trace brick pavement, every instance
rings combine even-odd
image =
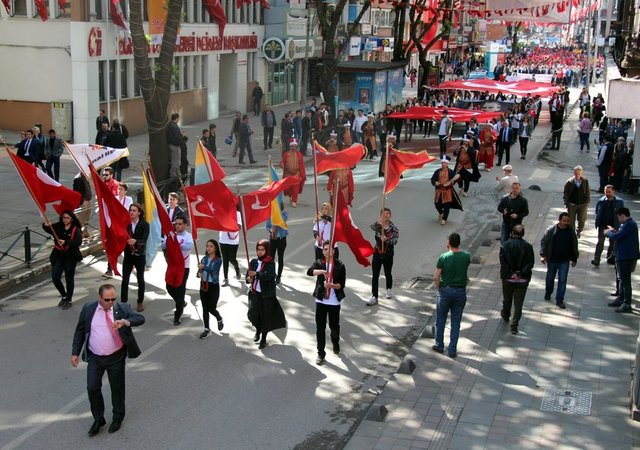
[[[632,315],[617,314],[607,306],[615,281],[612,266],[605,265],[595,268],[590,265],[597,237],[593,225],[593,211],[591,207],[587,229],[580,240],[580,257],[577,267],[570,270],[564,311],[543,300],[545,267],[537,261],[526,298],[518,335],[512,335],[500,316],[502,298],[499,274],[499,246],[497,241],[483,257],[484,263],[470,270],[471,279],[456,360],[432,351],[433,339],[428,331],[413,346],[406,358],[414,361],[417,369],[411,374],[394,373],[368,412],[377,412],[382,405],[389,411],[384,420],[369,415],[359,424],[345,448],[349,450],[366,449],[448,449],[577,448],[585,449],[636,448],[640,447],[640,425],[629,418],[629,384],[638,332],[637,311]],[[541,183],[543,192],[524,191],[530,206],[530,214],[525,220],[526,238],[538,253],[540,239],[547,226],[556,222],[562,208],[561,186],[575,164],[582,164],[593,186],[598,180],[594,164],[596,151],[581,155],[576,131],[577,110],[566,123],[560,152],[541,151],[537,161],[516,169],[526,187],[530,176],[551,171],[552,176],[547,183]],[[591,407],[587,415],[540,410],[545,394],[557,394],[547,405],[571,406],[591,394]],[[623,196],[636,218],[640,211],[628,196]],[[435,305],[435,291],[426,292],[424,302]],[[593,206],[599,197],[594,193],[591,200]],[[445,329],[445,346],[449,340]],[[536,130],[538,138],[544,130]]]

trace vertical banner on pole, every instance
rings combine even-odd
[[[147,0],[147,9],[149,21],[149,33],[152,44],[161,44],[167,15],[167,12],[164,6],[166,2],[163,0]]]

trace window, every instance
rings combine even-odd
[[[112,100],[116,99],[116,62],[117,61],[113,60],[108,61],[109,69],[109,99]]]
[[[356,77],[354,73],[341,73],[339,80],[339,97],[341,100],[348,101],[352,100],[356,98],[356,86],[355,79]]]
[[[93,11],[91,12],[95,15],[95,19],[99,20],[103,20],[104,18],[104,10],[103,0],[94,0],[94,2],[92,2]],[[104,0],[104,1],[108,1],[109,0]]]
[[[388,10],[378,9],[371,12],[371,24],[378,27],[391,27],[390,18],[390,11]]]
[[[61,7],[59,3],[56,1],[56,6],[55,6],[57,13],[56,17],[61,18],[70,18],[71,16],[71,1],[65,1]],[[64,13],[63,11],[64,8]]]
[[[99,101],[103,102],[106,101],[105,88],[105,66],[106,62],[104,61],[99,61],[98,63],[99,75]]]
[[[181,86],[182,90],[186,90],[190,88],[189,83],[189,76],[188,78],[189,70],[189,64],[191,57],[189,56],[185,56],[183,57],[182,58],[182,65],[181,70],[182,78],[182,82]]]
[[[33,17],[36,18],[40,18],[40,16],[37,8],[34,1],[32,0],[32,9]],[[45,3],[45,5],[47,13],[48,16],[51,17],[51,11],[50,13],[49,3]]]
[[[180,82],[181,78],[180,74],[181,62],[182,57],[178,57],[180,56],[174,58],[174,63],[172,68],[173,88],[174,91],[179,91],[180,89]]]
[[[210,56],[203,55],[201,58],[200,68],[201,70],[201,87],[205,87],[208,85],[207,74],[207,69],[208,57]]]
[[[128,60],[120,60],[120,99],[129,98],[128,80],[129,66],[128,68],[129,62]]]

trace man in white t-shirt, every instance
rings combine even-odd
[[[503,173],[503,178],[496,176],[497,185],[496,183],[495,189],[499,195],[504,195],[510,192],[513,183],[519,182],[519,177],[513,174],[513,169],[511,165],[508,164],[502,167]]]
[[[439,132],[438,130],[440,153],[440,160],[446,155],[447,147],[447,140],[449,139],[452,128],[453,122],[448,116],[448,110],[446,109],[442,112],[442,117],[439,124]]]

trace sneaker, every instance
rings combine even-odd
[[[371,297],[367,303],[366,302],[367,306],[373,306],[378,304],[378,300],[377,297],[373,296],[371,296]]]
[[[210,333],[210,331],[209,329],[205,329],[201,334],[199,337],[200,339],[204,339],[208,337]]]
[[[514,335],[518,334],[518,329],[516,328],[511,328],[510,332],[512,332],[510,333]]]
[[[107,278],[108,279],[113,278],[113,272],[111,270],[107,270],[102,276],[103,278]]]
[[[220,331],[224,328],[224,324],[222,319],[217,321],[218,330]]]
[[[281,277],[279,276],[277,276],[275,281],[277,286],[279,284],[281,283]]]
[[[581,237],[581,231],[577,231],[576,234],[576,236],[579,240]]]
[[[627,304],[624,304],[615,310],[616,313],[631,313],[632,311],[632,310],[631,306]],[[63,308],[64,310],[64,307]]]
[[[316,365],[322,365],[324,362],[324,357],[322,357],[318,356],[315,361]]]
[[[600,261],[595,259],[591,261],[591,264],[595,267],[599,267],[600,263]]]
[[[267,342],[263,340],[261,341],[260,342],[260,343],[258,347],[259,349],[263,349],[267,346]]]
[[[229,286],[229,281],[228,279],[224,279],[223,282],[222,286]]]
[[[438,353],[442,354],[444,353],[444,349],[437,346],[438,345],[433,345],[432,348],[432,350]]]
[[[65,301],[65,302],[61,307],[62,310],[67,310],[71,308],[72,306],[72,302],[70,301]]]
[[[57,306],[60,307],[61,307],[65,304],[67,300],[66,301],[66,297],[63,296],[59,302]]]
[[[297,207],[297,203],[296,202],[292,202],[291,205],[294,209],[295,208]]]
[[[136,309],[137,312],[143,312],[144,310],[145,309],[143,304],[142,303],[138,303]]]
[[[174,319],[173,324],[175,326],[179,326],[181,323],[180,319]]]
[[[440,221],[440,225],[444,225],[446,224],[446,220],[442,219]]]
[[[607,305],[610,307],[619,307],[623,305],[623,302],[618,300],[614,300],[616,301],[609,302]]]
[[[391,289],[387,289],[386,292],[386,296],[385,294],[386,299],[391,299],[392,297],[392,291]]]
[[[451,358],[456,358],[457,356],[457,352],[448,352],[448,356]]]
[[[468,197],[468,192],[464,192],[462,193],[463,197]]]

